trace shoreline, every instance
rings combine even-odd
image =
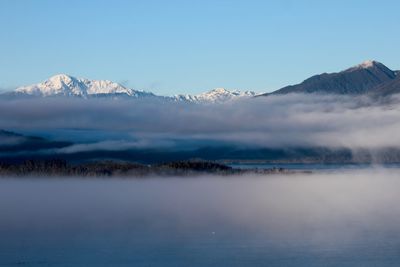
[[[260,168],[242,169],[211,161],[176,161],[149,165],[130,162],[104,161],[94,161],[86,163],[72,164],[64,160],[55,159],[53,160],[28,160],[21,163],[10,164],[0,163],[0,177],[113,177],[136,178],[143,178],[151,176],[170,177],[184,177],[206,175],[234,176],[250,174],[261,175],[308,173],[313,173],[308,170],[291,170],[284,168]]]

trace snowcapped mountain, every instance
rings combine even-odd
[[[30,96],[43,97],[58,96],[90,98],[91,97],[110,97],[119,96],[137,98],[153,98],[164,101],[198,103],[219,103],[233,100],[245,97],[251,97],[256,95],[256,93],[249,91],[242,92],[237,90],[232,90],[232,91],[222,88],[218,88],[202,94],[194,95],[159,96],[149,92],[134,90],[123,86],[117,83],[106,80],[90,80],[82,78],[77,78],[64,74],[60,74],[54,76],[43,82],[27,86],[18,87],[14,92],[16,96]]]
[[[191,102],[208,103],[216,103],[225,102],[241,98],[250,97],[252,97],[256,95],[256,93],[251,91],[246,91],[242,92],[238,90],[229,90],[222,88],[217,88],[210,91],[196,95],[178,95],[174,97],[176,100],[181,101]]]
[[[112,96],[119,95],[133,97],[150,97],[155,95],[152,93],[130,89],[116,83],[106,80],[90,80],[81,78],[77,78],[63,74],[58,74],[41,83],[17,88],[15,92],[19,94],[48,97],[46,96],[74,96],[86,98],[92,96]]]

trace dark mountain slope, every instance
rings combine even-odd
[[[36,151],[46,149],[66,147],[72,144],[69,142],[58,141],[54,141],[48,140],[44,138],[33,136],[27,136],[4,130],[0,130],[0,153],[20,152],[29,151]]]
[[[394,79],[390,81],[384,83],[372,89],[370,93],[375,96],[380,97],[391,96],[389,95],[399,94],[400,92],[400,75],[396,75],[398,76]]]
[[[366,61],[356,66],[337,73],[325,73],[311,77],[299,84],[285,87],[269,94],[265,94],[263,95],[277,94],[300,93],[321,93],[338,94],[357,95],[366,93],[376,87],[383,84],[391,81],[396,78],[396,72],[391,70],[381,63],[374,61]]]

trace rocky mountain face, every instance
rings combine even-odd
[[[277,94],[300,93],[321,93],[354,95],[358,95],[368,93],[378,89],[378,88],[387,84],[388,86],[394,82],[397,78],[397,72],[390,69],[381,63],[374,61],[365,61],[365,62],[340,72],[336,73],[325,73],[313,76],[307,79],[301,83],[296,85],[287,86],[271,93],[265,94],[263,95]],[[400,88],[397,88],[398,92],[400,92]],[[385,91],[394,91],[385,89]],[[394,84],[390,87],[393,89]]]

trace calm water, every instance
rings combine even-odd
[[[344,170],[310,175],[223,178],[217,177],[181,178],[153,178],[140,180],[62,179],[0,179],[0,266],[230,266],[400,266],[400,169],[383,169]]]
[[[326,171],[349,170],[355,170],[377,168],[383,168],[388,169],[386,168],[400,169],[400,163],[386,164],[339,164],[331,163],[333,164],[310,163],[311,164],[295,163],[250,163],[246,164],[242,163],[235,163],[229,165],[235,168],[248,169],[261,168],[259,169],[266,168],[281,168],[293,170],[307,170]]]

